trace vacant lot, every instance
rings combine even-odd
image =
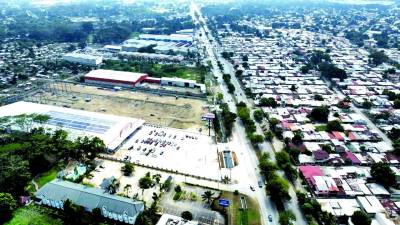
[[[71,85],[65,86],[61,84],[51,85],[53,93],[46,92],[35,95],[31,100],[46,104],[61,106],[84,110],[143,119],[150,123],[176,128],[194,130],[205,129],[205,122],[201,120],[201,116],[207,111],[203,107],[207,104],[203,101],[194,99],[178,98],[167,96],[162,96],[138,92],[124,91],[100,90],[94,87],[79,85]]]

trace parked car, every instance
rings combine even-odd
[[[272,222],[272,215],[269,215],[268,218],[269,222]]]

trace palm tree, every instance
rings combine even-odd
[[[210,191],[205,191],[201,196],[203,201],[208,202],[206,203],[211,204],[212,200],[213,202],[214,196],[213,198],[214,194],[214,193]]]
[[[161,174],[154,174],[152,177],[156,182],[157,185],[159,185],[161,191],[161,183],[160,182],[161,178]]]
[[[224,176],[222,180],[224,182],[222,183],[228,184],[231,180],[228,176]]]
[[[142,190],[142,200],[144,196],[144,189],[149,189],[151,186],[153,181],[152,181],[151,177],[146,175],[146,176],[143,177],[139,179],[139,186]]]
[[[107,189],[109,190],[107,191],[111,194],[115,194],[116,193],[118,189],[120,184],[118,180],[114,178],[110,183]]]
[[[124,191],[126,194],[126,196],[128,196],[132,186],[130,185],[132,184],[126,184],[124,187]]]

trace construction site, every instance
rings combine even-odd
[[[25,101],[57,106],[94,112],[98,112],[142,119],[150,123],[162,126],[188,130],[195,131],[206,132],[207,127],[207,123],[202,120],[202,115],[208,112],[206,100],[187,98],[176,96],[167,96],[154,93],[149,93],[127,90],[117,90],[98,87],[60,82],[48,83],[42,90],[26,97]]]

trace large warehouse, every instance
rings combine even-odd
[[[124,72],[120,71],[108,70],[98,69],[100,70],[94,70],[90,72],[84,76],[85,80],[86,83],[100,85],[109,85],[125,87],[130,88],[145,80],[148,76],[147,74],[141,73]]]
[[[63,56],[63,59],[69,62],[83,64],[83,65],[96,66],[102,63],[102,57],[84,54],[76,53],[68,53]]]
[[[109,151],[116,151],[124,141],[144,124],[144,120],[99,113],[98,113],[60,107],[20,101],[15,103],[0,107],[0,117],[9,116],[15,116],[23,114],[42,114],[50,116],[50,120],[46,122],[43,126],[47,128],[55,129],[60,128],[67,130],[72,139],[83,136],[96,136],[103,140]],[[20,129],[17,127],[13,127],[13,129]],[[39,126],[39,124],[35,124],[34,126]]]

